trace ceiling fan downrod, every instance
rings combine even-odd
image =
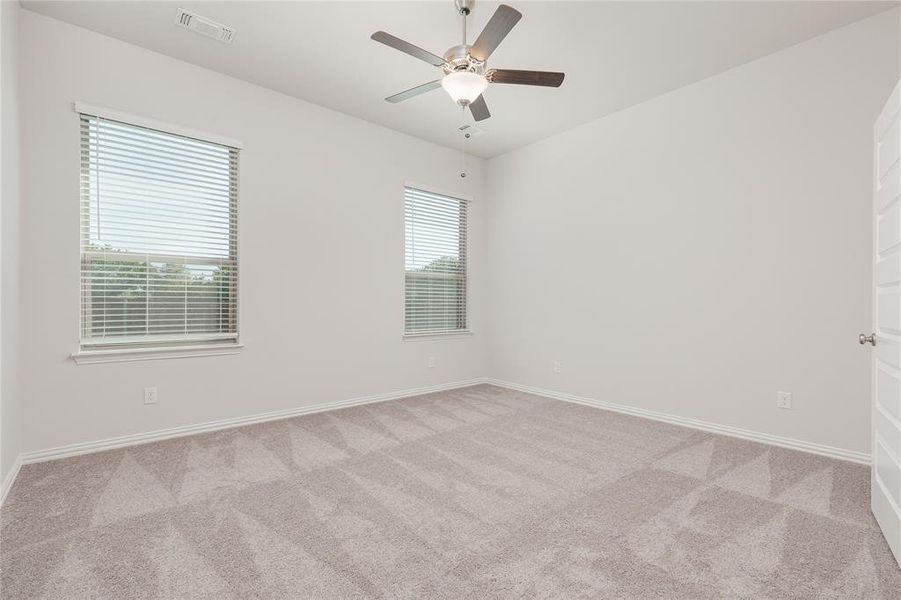
[[[471,13],[475,0],[454,0],[455,7],[462,18],[462,46],[467,46],[467,18]]]

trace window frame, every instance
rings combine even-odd
[[[241,335],[241,270],[240,193],[241,151],[244,145],[238,140],[149,118],[129,114],[112,109],[75,101],[73,107],[76,119],[79,141],[81,134],[81,120],[83,115],[119,122],[130,125],[228,147],[236,150],[235,197],[234,201],[235,219],[235,258],[234,263],[236,271],[235,288],[235,336],[224,341],[179,339],[142,342],[122,342],[100,345],[84,345],[83,328],[81,266],[83,255],[81,233],[78,237],[78,270],[77,303],[78,309],[76,351],[69,356],[77,364],[87,364],[180,358],[196,356],[212,356],[238,354],[244,347]],[[78,187],[79,207],[82,201],[80,183]],[[79,232],[81,228],[81,211],[79,210]]]
[[[401,237],[402,258],[401,265],[402,271],[401,288],[403,292],[401,318],[402,339],[406,341],[429,340],[460,337],[466,337],[474,335],[472,327],[472,315],[470,311],[470,276],[471,252],[470,219],[473,196],[412,181],[405,181],[402,189],[401,216],[403,233]],[[466,256],[466,264],[464,274],[464,281],[465,293],[464,302],[466,318],[466,328],[443,331],[407,332],[406,326],[406,192],[408,188],[443,196],[466,203],[466,224],[465,228]]]

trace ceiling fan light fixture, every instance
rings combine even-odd
[[[462,106],[467,106],[473,102],[485,91],[488,86],[488,81],[484,76],[470,71],[457,71],[445,75],[441,80],[441,86],[456,103]]]

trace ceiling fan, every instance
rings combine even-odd
[[[441,87],[446,91],[455,102],[464,108],[468,106],[475,120],[480,121],[491,117],[483,94],[490,83],[514,84],[553,87],[560,87],[566,74],[559,72],[534,71],[487,68],[488,58],[522,17],[521,13],[507,5],[500,5],[472,46],[467,43],[466,20],[473,8],[475,0],[455,0],[454,4],[462,19],[462,44],[452,47],[441,57],[383,31],[372,34],[372,39],[440,68],[444,74],[441,78],[415,87],[385,98],[388,102],[397,103]]]

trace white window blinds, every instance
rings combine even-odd
[[[145,346],[221,342],[226,343],[237,341],[237,149],[94,116],[81,114],[81,344],[84,349],[114,346]]]
[[[462,200],[406,186],[405,191],[405,333],[410,334],[440,334],[467,330],[467,219],[468,203]]]

